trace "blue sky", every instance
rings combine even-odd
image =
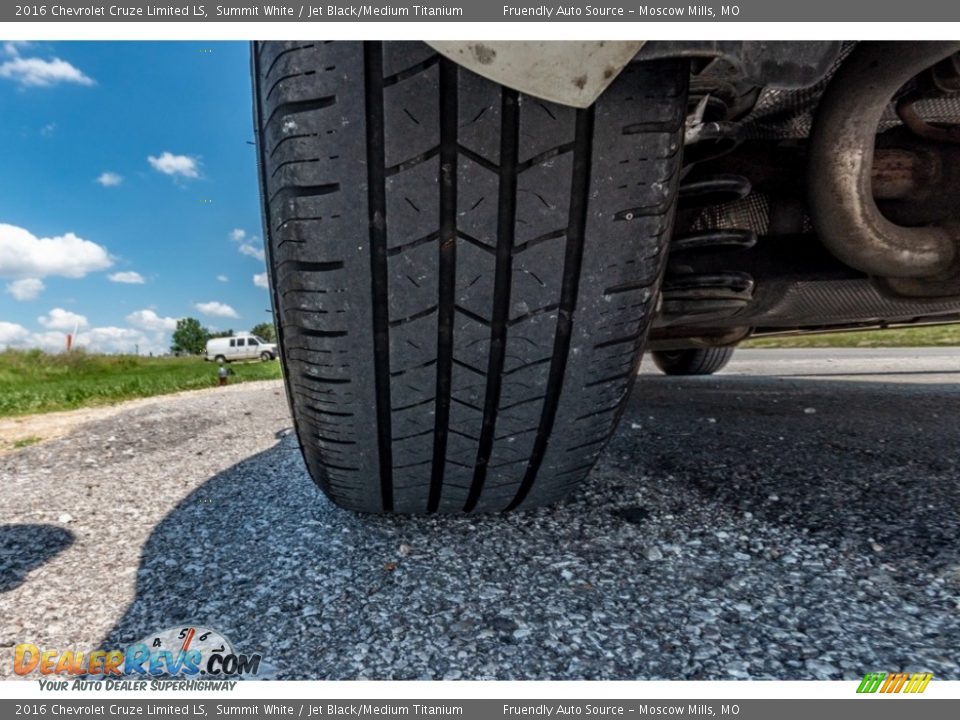
[[[0,43],[0,346],[62,348],[65,334],[79,325],[79,344],[102,351],[165,351],[175,319],[192,315],[213,328],[245,330],[268,319],[255,158],[254,154],[247,43],[145,42]]]

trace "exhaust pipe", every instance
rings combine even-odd
[[[808,179],[812,221],[824,245],[844,263],[867,274],[884,278],[945,280],[960,271],[960,227],[905,227],[894,224],[881,214],[874,199],[872,178],[875,138],[882,115],[897,91],[913,77],[960,50],[960,42],[897,42],[861,42],[837,71],[825,91],[815,118],[810,144]]]

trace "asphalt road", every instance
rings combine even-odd
[[[926,670],[943,679],[960,679],[960,422],[960,349],[742,351],[720,376],[677,380],[644,372],[616,435],[581,493],[559,507],[508,516],[387,518],[354,515],[331,506],[308,479],[289,429],[290,422],[279,383],[258,383],[164,399],[83,425],[68,435],[0,457],[0,675],[11,676],[13,645],[29,641],[44,647],[86,649],[130,641],[188,621],[222,631],[241,652],[263,652],[269,678],[721,679],[726,678],[856,678],[868,671]]]

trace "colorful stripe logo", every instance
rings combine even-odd
[[[902,673],[869,673],[865,675],[856,692],[861,693],[899,693],[916,694],[923,693],[932,677],[931,673]]]

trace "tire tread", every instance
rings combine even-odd
[[[684,63],[670,61],[629,66],[594,107],[579,111],[522,95],[463,70],[420,43],[268,42],[254,44],[257,130],[269,271],[295,425],[310,473],[337,504],[362,511],[427,512],[494,511],[545,504],[559,499],[589,471],[613,430],[636,373],[662,271],[676,193],[687,75]]]

